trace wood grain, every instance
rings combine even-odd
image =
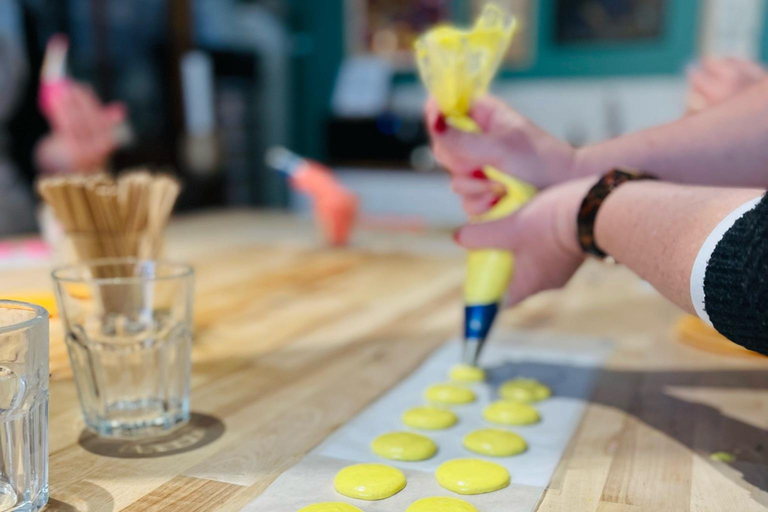
[[[210,444],[165,457],[117,458],[91,453],[78,443],[83,426],[59,325],[54,320],[51,333],[50,481],[52,498],[48,511],[237,511],[331,432],[415,369],[439,344],[459,332],[463,259],[446,233],[390,233],[361,230],[354,248],[341,250],[316,247],[312,224],[285,217],[242,212],[186,218],[172,225],[169,257],[194,263],[197,273],[195,336],[193,355],[192,410],[223,422],[225,431]],[[506,328],[611,338],[617,350],[601,375],[590,406],[539,506],[539,511],[606,512],[767,511],[768,502],[768,363],[763,359],[705,353],[675,341],[674,326],[682,314],[623,268],[587,264],[564,291],[539,295],[502,316]],[[47,285],[47,269],[0,272],[0,291]],[[735,453],[738,461],[728,464],[708,460],[715,450]]]

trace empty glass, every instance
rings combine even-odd
[[[66,342],[83,413],[87,427],[97,434],[107,437],[144,437],[164,434],[188,422],[190,416],[189,403],[190,358],[192,330],[193,269],[186,265],[146,260],[114,259],[89,262],[58,268],[53,273],[59,306],[66,331]]]
[[[48,500],[48,388],[49,381],[48,314],[46,310],[35,305],[12,301],[0,301],[0,512],[12,511],[29,512],[40,510]]]

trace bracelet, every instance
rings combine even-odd
[[[577,230],[579,244],[584,253],[594,256],[600,259],[605,259],[608,255],[596,245],[594,233],[595,221],[600,208],[609,194],[621,185],[629,181],[658,179],[652,175],[626,169],[614,169],[603,175],[589,191],[582,202],[577,218]]]

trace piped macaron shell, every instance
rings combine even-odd
[[[541,418],[539,412],[532,406],[525,403],[506,400],[499,400],[488,405],[483,412],[483,417],[488,421],[496,424],[505,425],[527,425],[539,422]]]
[[[437,482],[445,489],[464,495],[470,495],[490,493],[507,487],[510,482],[510,475],[506,468],[496,463],[479,459],[466,458],[449,460],[438,467],[436,474]]]
[[[410,409],[405,412],[401,418],[404,424],[410,427],[425,430],[440,430],[452,427],[457,423],[458,419],[457,415],[452,411],[436,407],[424,406]]]
[[[473,402],[477,399],[475,393],[467,387],[461,385],[449,383],[444,383],[440,384],[435,384],[428,387],[425,392],[425,397],[428,402],[441,405],[459,405]]]
[[[423,435],[406,432],[394,432],[381,435],[374,439],[371,444],[371,448],[374,453],[384,458],[400,461],[419,461],[428,459],[434,456],[437,451],[437,446],[433,440]]]
[[[552,394],[551,388],[534,379],[524,378],[521,377],[504,382],[499,388],[498,392],[500,397],[504,399],[528,403],[532,403],[548,399]]]
[[[345,467],[337,473],[334,479],[334,487],[337,492],[348,497],[371,501],[386,499],[400,492],[406,485],[406,477],[399,469],[383,464],[376,464],[364,463]]]

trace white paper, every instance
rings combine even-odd
[[[364,511],[403,511],[416,499],[433,496],[459,496],[441,488],[435,481],[434,472],[441,463],[454,458],[469,457],[486,459],[501,464],[509,470],[512,483],[507,489],[485,495],[460,497],[476,506],[482,512],[528,512],[534,510],[581,418],[599,367],[610,351],[610,343],[598,340],[559,338],[507,333],[489,342],[483,354],[483,363],[488,375],[487,382],[473,385],[478,398],[476,402],[452,408],[459,417],[458,425],[443,431],[418,431],[404,426],[399,419],[407,409],[424,404],[423,391],[431,384],[448,381],[448,371],[459,359],[460,345],[457,341],[440,348],[415,372],[316,447],[305,459],[284,474],[260,497],[242,510],[247,511],[294,512],[303,506],[324,501],[342,501],[354,504]],[[525,453],[512,457],[498,458],[481,456],[463,449],[462,440],[467,433],[480,428],[497,427],[482,419],[482,409],[496,399],[498,386],[504,381],[519,376],[536,378],[553,389],[553,397],[535,405],[542,416],[542,421],[534,425],[508,428],[524,437],[530,446]],[[407,488],[394,497],[378,502],[370,502],[346,498],[333,491],[333,479],[337,471],[347,465],[362,462],[381,462],[400,468],[408,478]],[[401,462],[382,459],[371,452],[370,443],[378,435],[394,431],[414,431],[427,435],[438,444],[439,450],[433,459],[417,462]]]

